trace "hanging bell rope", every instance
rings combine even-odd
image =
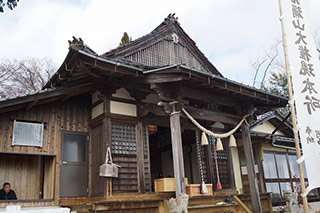
[[[195,130],[196,141],[197,155],[198,160],[199,164],[200,175],[201,181],[200,188],[200,192],[201,194],[205,194],[208,193],[208,190],[205,184],[204,179],[202,163],[201,155],[200,140],[199,134],[200,134],[199,130]],[[208,137],[205,134],[203,135],[206,137]],[[208,141],[207,142],[208,144]]]
[[[218,190],[222,189],[222,186],[220,182],[219,169],[218,167],[217,152],[214,139],[212,136],[209,136],[210,143],[212,144],[213,148],[214,157],[216,169],[217,181],[216,189]]]

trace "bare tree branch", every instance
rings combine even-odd
[[[45,84],[49,80],[56,69],[51,59],[45,58],[40,59],[36,58],[28,58],[23,60],[11,59],[12,60],[6,59],[0,60],[0,96],[15,96],[19,94],[29,93],[37,91],[41,89]]]
[[[253,83],[252,85],[254,88],[258,74],[259,71],[262,65],[266,62],[267,58],[264,58],[261,62],[257,60],[257,61],[253,63],[251,61],[251,65],[255,68],[255,73]]]
[[[260,84],[260,88],[264,88],[263,87],[265,81],[266,75],[274,61],[278,56],[278,54],[277,54],[273,56],[266,67],[264,73],[263,77]]]

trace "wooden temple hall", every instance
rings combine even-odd
[[[17,194],[18,200],[0,201],[0,208],[11,204],[25,206],[64,206],[78,212],[167,212],[174,207],[180,209],[174,212],[272,212],[269,193],[260,193],[254,168],[254,160],[249,125],[254,122],[257,115],[285,106],[288,100],[284,97],[274,95],[227,79],[208,60],[182,28],[174,15],[170,15],[150,33],[131,42],[100,55],[87,46],[80,38],[69,42],[69,51],[61,66],[42,90],[36,93],[0,99],[0,182],[10,182],[12,188]],[[184,112],[188,113],[202,127],[215,133],[225,133],[233,129],[246,117],[235,133],[243,140],[232,147],[229,146],[229,137],[220,139],[208,137],[208,146],[201,145],[202,130],[193,124]],[[244,150],[248,175],[250,194],[243,194],[238,149]],[[119,177],[104,177],[99,167],[106,162],[107,149],[111,151],[113,169],[112,174]],[[208,190],[202,190],[203,182]],[[178,199],[168,201],[171,197]]]

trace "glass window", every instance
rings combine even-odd
[[[279,186],[278,182],[271,183],[270,181],[270,183],[266,183],[266,186],[267,192],[272,192],[272,197],[276,198],[280,198],[280,193]]]
[[[296,155],[288,155],[289,162],[291,173],[291,177],[294,177],[299,178],[299,173],[298,164],[296,162],[297,158]],[[303,161],[302,165],[305,179],[306,177],[307,179],[306,167],[305,169],[305,164]]]
[[[277,178],[276,168],[275,165],[274,154],[272,153],[264,153],[264,157],[263,166],[265,178]]]
[[[285,154],[276,154],[277,166],[278,170],[279,178],[289,178],[289,173],[287,161],[286,156]]]
[[[294,177],[298,178],[299,177],[299,173],[298,164],[296,163],[296,159],[297,159],[295,155],[288,155],[288,158],[291,172],[291,176],[292,178]]]
[[[290,190],[291,192],[292,188],[291,190],[291,186],[290,182],[282,182],[280,183],[281,193],[282,197],[283,195],[284,190]]]
[[[87,147],[86,140],[87,136],[85,135],[69,133],[65,133],[64,135],[63,142],[63,161],[72,162],[86,162],[86,145]]]

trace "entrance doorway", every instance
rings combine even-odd
[[[60,197],[87,197],[88,181],[87,142],[87,134],[83,133],[73,132],[63,132],[62,135],[61,156],[60,167]]]
[[[152,189],[154,192],[154,179],[163,178],[174,178],[173,161],[173,157],[171,139],[171,135],[170,128],[157,126],[156,131],[149,131],[149,139],[150,157],[151,169]],[[188,184],[199,184],[200,182],[199,165],[198,167],[197,152],[194,131],[192,130],[182,130],[182,134],[183,156],[184,164],[185,176],[188,180]]]
[[[174,177],[171,137],[170,128],[158,126],[155,131],[149,131],[149,137],[150,157],[151,169],[152,189],[154,192],[154,179],[172,177]],[[182,141],[185,176],[188,180],[188,184],[200,184],[201,182],[199,164],[197,153],[197,148],[195,136],[195,130],[185,129],[182,128]],[[214,154],[213,141],[210,141],[208,146],[200,146],[200,156],[203,172],[203,176],[205,183],[212,183],[214,188],[216,187],[217,183],[216,163]],[[229,189],[233,187],[232,184],[233,178],[231,175],[231,158],[227,140],[222,140],[224,150],[216,152],[220,181],[223,189]]]

